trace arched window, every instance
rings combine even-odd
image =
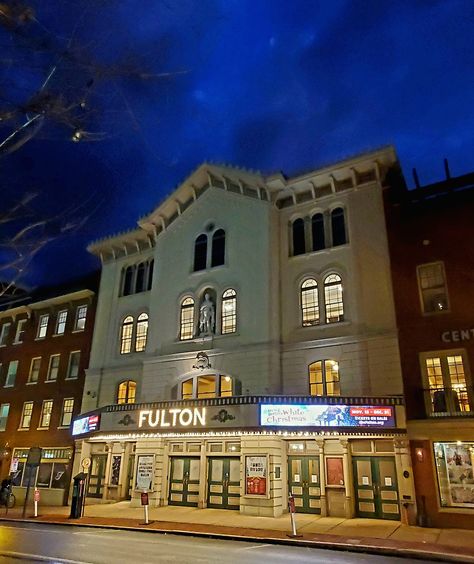
[[[121,382],[118,387],[117,398],[117,404],[130,404],[135,403],[136,397],[136,382],[131,380],[126,380],[128,381]]]
[[[194,271],[198,271],[206,269],[207,253],[207,234],[201,234],[196,238],[194,250]]]
[[[232,289],[228,289],[223,293],[222,298],[222,307],[221,330],[222,334],[234,333],[236,330],[236,292]]]
[[[334,274],[330,274],[325,278],[324,283],[325,306],[326,318],[326,322],[329,323],[339,322],[344,320],[343,288],[341,276]]]
[[[134,275],[134,266],[128,266],[125,270],[124,278],[123,283],[123,288],[122,295],[126,296],[131,294],[132,292],[133,281]]]
[[[147,281],[147,290],[151,290],[152,286],[153,278],[154,265],[154,261],[155,260],[151,259],[148,264]]]
[[[325,239],[324,218],[323,214],[319,213],[312,216],[312,250],[315,251],[321,250],[325,248]]]
[[[188,340],[193,338],[194,334],[194,300],[190,297],[183,299],[181,304],[180,317],[180,340]]]
[[[148,327],[148,315],[145,313],[141,313],[138,317],[137,321],[135,343],[135,348],[136,352],[141,352],[145,350],[146,346]]]
[[[342,245],[346,243],[346,234],[344,212],[343,208],[335,208],[331,213],[332,244],[334,246]]]
[[[145,290],[145,281],[146,267],[146,263],[143,262],[138,264],[135,285],[135,293],[139,293]]]
[[[305,241],[305,232],[304,219],[298,218],[293,222],[292,227],[293,251],[294,256],[303,254],[306,252]]]
[[[124,320],[121,327],[121,332],[120,353],[125,354],[130,353],[132,349],[132,343],[133,327],[134,321],[132,316],[127,316]]]
[[[319,324],[320,319],[319,310],[318,287],[316,280],[312,279],[306,279],[301,286],[301,299],[302,325],[305,327]]]
[[[219,266],[225,264],[225,232],[223,229],[219,229],[213,234],[212,241],[212,246],[211,267]]]
[[[324,360],[312,363],[309,367],[309,373],[310,395],[317,396],[340,396],[340,383],[339,364],[333,360]]]
[[[181,382],[181,399],[192,399],[197,398],[199,399],[221,397],[229,397],[241,394],[241,388],[240,381],[233,378],[227,375],[212,373],[210,374],[201,374],[187,379]]]

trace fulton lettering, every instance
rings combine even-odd
[[[169,409],[141,410],[139,414],[139,428],[145,427],[156,428],[158,427],[163,428],[171,427],[206,426],[206,408],[172,408]]]

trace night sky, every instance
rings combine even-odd
[[[24,281],[30,284],[56,283],[99,266],[85,250],[87,242],[134,227],[138,218],[148,212],[203,160],[231,163],[268,173],[281,170],[290,175],[393,142],[410,186],[412,166],[417,168],[422,184],[443,178],[442,158],[448,157],[453,176],[472,170],[474,118],[473,105],[474,1],[304,0],[137,0],[40,0],[32,3],[36,19],[22,27],[21,33],[47,37],[59,52],[70,44],[93,62],[119,71],[96,76],[87,100],[88,128],[98,140],[72,142],[69,128],[47,121],[37,136],[13,153],[0,158],[1,183],[12,195],[34,190],[41,195],[35,205],[40,213],[58,214],[63,209],[86,203],[77,213],[91,216],[85,225],[75,233],[50,244],[34,261]],[[49,65],[48,54],[18,55],[15,32],[1,28],[0,85],[1,100],[21,104],[42,84]],[[71,66],[59,71],[51,82],[51,89],[65,89],[68,96],[88,78]],[[0,127],[1,137],[8,135],[8,124]]]

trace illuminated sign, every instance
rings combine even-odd
[[[328,427],[395,427],[394,406],[367,406],[333,405],[324,404],[314,405],[297,404],[293,405],[277,404],[262,404],[260,408],[260,421],[262,426],[288,426],[303,427],[307,426]]]
[[[76,435],[83,434],[91,432],[98,430],[99,422],[99,415],[93,415],[85,417],[75,420],[73,424],[72,435]]]
[[[139,420],[138,427],[162,428],[182,426],[187,427],[206,426],[206,408],[171,408],[167,409],[141,410],[139,413]]]

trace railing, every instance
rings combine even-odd
[[[474,417],[473,406],[473,387],[461,386],[444,387],[438,386],[434,386],[424,390],[426,408],[428,417],[449,417],[470,416]]]

